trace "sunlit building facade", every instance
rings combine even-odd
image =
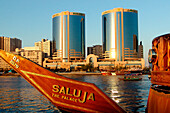
[[[117,61],[125,61],[126,59],[133,58],[137,58],[138,46],[138,14],[137,10],[129,9],[118,8],[114,8],[113,10],[104,11],[102,14],[102,37],[103,49],[104,57],[107,58],[114,59]]]
[[[21,48],[22,46],[22,41],[21,40],[17,38],[13,38],[2,36],[0,36],[0,49],[5,50],[5,51],[14,53],[16,48]],[[11,68],[9,64],[5,62],[1,57],[0,59],[0,71],[3,70],[10,70]]]
[[[102,58],[102,45],[95,45],[92,47],[87,47],[87,55],[93,54],[96,55],[100,58]]]
[[[53,48],[54,56],[62,62],[69,62],[73,61],[78,60],[78,61],[84,59],[85,55],[85,14],[81,13],[79,13],[66,11],[64,12],[58,13],[53,15]]]
[[[52,52],[52,42],[50,40],[46,39],[42,39],[41,41],[37,42],[35,42],[35,47],[38,47],[40,51],[41,50],[45,55],[45,57],[50,57]]]
[[[14,52],[16,48],[21,48],[22,46],[22,41],[20,39],[16,38],[12,38],[8,37],[0,36],[0,49],[2,49],[8,52]]]

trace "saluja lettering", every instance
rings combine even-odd
[[[61,86],[61,87],[58,85],[53,85],[53,89],[52,90],[53,92],[66,95],[66,96],[63,96],[60,98],[72,101],[77,102],[77,101],[81,103],[85,103],[87,101],[85,100],[90,100],[95,101],[95,97],[93,93],[90,93],[88,96],[88,92],[82,92],[81,90],[73,89],[72,90],[73,91],[70,91],[71,89],[68,87]],[[59,95],[52,93],[52,96],[55,97],[59,98],[60,95]],[[79,99],[82,97],[83,97],[83,99]],[[66,97],[68,96],[72,96],[70,97]],[[70,93],[71,92],[73,93]]]

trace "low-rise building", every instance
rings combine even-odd
[[[52,53],[52,42],[50,40],[46,39],[42,39],[42,41],[36,42],[35,43],[35,47],[36,47],[40,48],[38,49],[45,53],[46,58],[47,57],[50,57]]]
[[[24,47],[24,48],[20,53],[20,55],[31,60],[32,61],[42,66],[43,65],[44,53],[37,47]]]
[[[64,68],[68,70],[70,70],[71,66],[72,68],[74,67],[81,66],[89,64],[92,64],[94,68],[95,67],[99,67],[97,68],[106,70],[110,68],[110,67],[114,68],[119,67],[124,67],[128,69],[132,69],[130,68],[137,69],[144,69],[145,65],[145,60],[142,58],[131,58],[127,59],[124,61],[117,61],[114,59],[106,59],[108,58],[103,59],[99,59],[99,57],[97,55],[91,54],[89,55],[88,55],[84,61],[80,62],[57,62],[57,60],[53,59],[46,58],[43,63],[43,67],[54,69],[57,68]]]
[[[15,49],[18,48],[20,49],[22,45],[22,41],[20,39],[7,37],[1,36],[0,37],[0,49],[4,50],[8,52],[12,52],[15,53]],[[0,58],[0,70],[10,70],[11,68],[4,60]]]
[[[12,69],[9,64],[5,62],[1,57],[0,60],[0,71],[8,70]]]

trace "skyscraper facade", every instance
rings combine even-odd
[[[96,55],[100,58],[104,57],[102,55],[102,45],[95,45],[92,47],[87,47],[87,55],[92,54]]]
[[[140,45],[138,47],[138,58],[143,58],[143,48],[142,41],[140,41]]]
[[[22,46],[22,41],[20,39],[7,37],[1,36],[0,37],[0,49],[4,50],[8,52],[15,52],[16,47],[17,48],[21,48]],[[0,59],[0,70],[4,69],[2,70],[7,70],[11,69],[10,65],[7,63],[1,58]]]
[[[50,40],[46,39],[42,39],[42,41],[36,42],[35,43],[35,47],[36,47],[40,48],[38,49],[45,53],[45,57],[50,57],[51,55],[52,50],[51,52],[52,48],[52,42]]]
[[[104,11],[102,14],[102,38],[103,48],[103,52],[107,58],[111,58],[116,60],[117,61],[124,61],[129,58],[137,58],[138,46],[138,14],[137,10],[129,9],[118,8],[114,8],[113,10]]]
[[[66,11],[64,12],[58,13],[53,15],[52,17],[53,19],[53,50],[55,53],[56,57],[61,59],[61,61],[65,62],[69,62],[73,60],[77,60],[84,59],[85,55],[85,14],[81,13],[79,13]]]
[[[0,39],[0,49],[2,49],[9,52],[14,52],[16,48],[21,48],[22,46],[22,41],[20,39],[7,37],[1,36]]]
[[[0,37],[0,49],[2,49],[3,51],[4,47],[4,37]]]

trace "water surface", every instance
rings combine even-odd
[[[66,77],[81,81],[93,83],[95,84],[103,91],[112,99],[114,100],[123,108],[128,112],[145,112],[149,90],[151,84],[147,76],[148,75],[142,75],[142,80],[140,81],[125,81],[117,79],[123,76],[112,76],[92,75],[65,75]],[[58,113],[59,111],[55,106],[50,103],[45,97],[29,84],[26,80],[21,77],[12,77],[14,76],[2,77],[1,75],[0,80],[0,112],[53,112]]]

